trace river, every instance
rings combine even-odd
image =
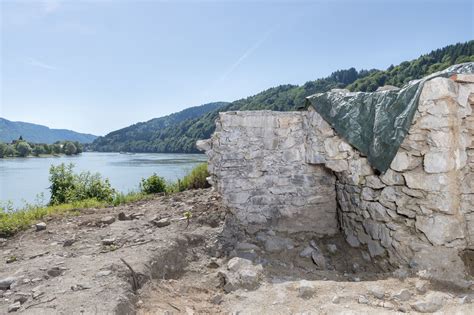
[[[169,181],[175,181],[185,175],[196,165],[206,161],[206,156],[202,154],[171,154],[149,153],[130,154],[86,152],[76,156],[46,157],[11,158],[0,159],[0,202],[12,201],[14,208],[20,208],[27,203],[47,203],[50,197],[48,189],[49,185],[49,169],[51,165],[57,165],[61,163],[74,163],[76,172],[84,171],[98,172],[105,178],[109,179],[112,187],[124,193],[134,190],[138,190],[138,186],[141,179],[156,173]],[[37,198],[43,193],[43,198]]]

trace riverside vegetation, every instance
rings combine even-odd
[[[83,145],[76,141],[58,141],[52,144],[27,142],[21,137],[17,140],[12,141],[12,143],[0,143],[0,158],[11,157],[21,157],[34,156],[38,157],[42,155],[59,155],[63,154],[68,155],[75,155],[79,154],[83,152]]]
[[[197,166],[187,175],[175,183],[169,183],[156,174],[142,180],[139,186],[141,190],[124,193],[116,191],[111,185],[108,179],[104,179],[99,173],[83,172],[78,174],[74,172],[74,164],[62,164],[56,166],[51,166],[49,180],[51,184],[50,189],[51,195],[49,203],[45,206],[39,201],[33,204],[28,204],[22,209],[15,210],[9,201],[0,205],[0,237],[8,237],[28,228],[36,221],[44,217],[65,214],[77,214],[79,209],[88,208],[104,208],[152,198],[154,194],[170,194],[187,190],[210,187],[206,180],[209,175],[206,162]]]

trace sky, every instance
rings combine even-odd
[[[99,135],[139,122],[166,115],[189,107],[216,101],[233,101],[281,84],[299,84],[330,75],[332,71],[354,67],[358,69],[385,68],[444,46],[474,39],[473,2],[460,0],[432,1],[403,0],[395,1],[371,0],[349,1],[230,1],[74,0],[66,1],[0,0],[0,117],[16,121],[23,121]]]

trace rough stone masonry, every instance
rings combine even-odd
[[[409,131],[389,169],[383,174],[376,174],[364,156],[336,134],[331,126],[315,111],[292,112],[253,111],[220,113],[216,130],[211,139],[199,142],[197,146],[206,151],[213,183],[243,228],[251,234],[264,229],[288,233],[311,231],[322,236],[342,232],[351,246],[367,248],[372,258],[393,266],[408,265],[413,268],[426,270],[439,279],[465,277],[472,265],[474,245],[474,117],[472,110],[474,103],[474,75],[458,75],[451,78],[436,78],[426,82],[420,97],[418,108]],[[329,93],[351,93],[346,90],[337,90]]]

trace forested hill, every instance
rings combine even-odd
[[[179,112],[175,113],[159,118],[155,118],[145,122],[141,122],[112,132],[103,137],[99,137],[90,145],[90,149],[97,151],[112,152],[124,151],[127,152],[167,152],[160,148],[162,141],[160,138],[160,130],[172,130],[181,124],[181,122],[199,117],[209,112],[214,111],[228,104],[225,102],[216,102],[188,108]]]
[[[355,91],[375,91],[379,86],[388,85],[392,85],[400,87],[407,83],[411,80],[418,79],[432,73],[445,69],[450,66],[456,64],[474,61],[474,41],[470,41],[466,43],[453,45],[435,50],[412,61],[406,61],[397,66],[392,65],[385,71],[378,70],[373,72],[368,76],[358,80],[348,86],[348,89]]]
[[[157,152],[182,153],[189,153],[198,152],[195,146],[196,140],[209,138],[215,128],[215,120],[219,112],[237,110],[259,110],[266,109],[280,111],[294,110],[304,106],[305,97],[317,93],[325,92],[335,88],[347,88],[353,91],[375,91],[377,87],[389,84],[397,86],[401,86],[411,80],[420,78],[454,64],[470,61],[474,61],[474,41],[465,42],[438,49],[411,61],[406,61],[396,66],[391,66],[386,70],[357,70],[353,68],[346,70],[340,70],[333,73],[328,77],[308,82],[301,86],[291,85],[283,85],[269,89],[250,97],[235,101],[203,115],[175,123],[148,129],[148,133],[142,137],[129,138],[125,132],[117,131],[95,141],[93,149],[101,151]],[[116,137],[108,138],[115,133],[120,133]],[[107,138],[110,142],[102,142]]]
[[[76,141],[80,143],[89,143],[98,137],[97,136],[89,134],[80,133],[65,129],[51,129],[45,126],[31,123],[11,121],[0,117],[0,142],[11,142],[12,140],[16,140],[21,136],[31,142],[36,143],[42,143],[51,144],[57,141]]]

